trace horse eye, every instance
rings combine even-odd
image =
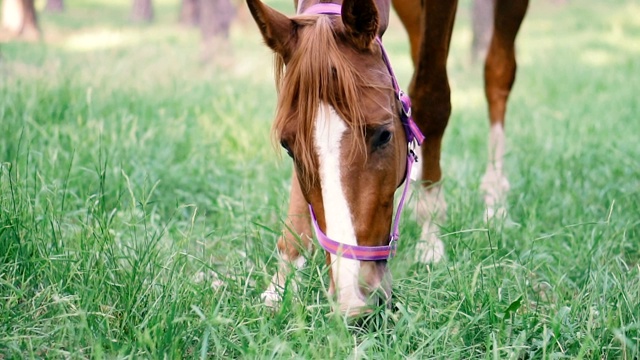
[[[280,144],[286,151],[289,157],[291,157],[293,160],[293,154],[288,144],[285,140],[281,140]]]
[[[388,130],[384,129],[383,129],[375,133],[373,140],[373,147],[374,149],[378,149],[383,147],[389,143],[392,138],[392,132]]]

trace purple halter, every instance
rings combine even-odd
[[[400,218],[410,183],[410,175],[413,163],[417,161],[418,157],[413,150],[416,144],[421,145],[424,140],[424,136],[413,120],[411,113],[411,102],[409,96],[401,91],[380,38],[375,38],[382,51],[383,60],[391,76],[394,90],[402,106],[401,121],[403,125],[408,143],[407,162],[404,183],[404,188],[394,218],[389,245],[383,246],[364,246],[344,244],[329,238],[320,228],[314,210],[309,203],[309,208],[313,225],[320,245],[328,252],[349,259],[366,261],[389,260],[395,256],[397,244],[399,237],[399,226]],[[306,14],[327,15],[341,15],[341,5],[329,3],[320,3],[311,6],[302,13]]]

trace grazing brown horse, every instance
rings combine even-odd
[[[380,39],[387,28],[391,4],[389,0],[335,0],[333,4],[316,0],[301,0],[295,3],[297,15],[288,17],[256,0],[246,0],[249,8],[268,46],[275,52],[278,100],[274,129],[275,136],[294,161],[287,227],[278,241],[278,248],[281,259],[278,270],[262,297],[267,304],[274,305],[281,299],[281,291],[292,268],[303,266],[305,260],[301,253],[312,248],[313,229],[320,243],[327,251],[327,262],[330,267],[330,293],[335,295],[340,312],[350,315],[361,313],[374,303],[390,300],[391,290],[387,259],[395,253],[398,215],[404,202],[406,186],[394,219],[394,193],[408,178],[414,158],[413,147],[422,140],[422,134],[414,126],[408,101],[398,87]],[[444,217],[445,205],[440,188],[441,173],[440,160],[442,138],[451,112],[450,93],[446,65],[457,0],[394,0],[393,4],[409,35],[415,71],[410,88],[414,119],[424,136],[419,165],[423,187],[416,206],[423,228],[421,237],[416,246],[416,259],[423,262],[438,261],[445,253],[434,222]],[[496,0],[493,35],[485,66],[485,86],[491,125],[489,140],[489,163],[482,183],[488,216],[504,215],[504,199],[509,186],[502,170],[504,147],[504,118],[507,98],[515,77],[514,41],[528,5],[528,0]]]

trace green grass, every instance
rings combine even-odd
[[[640,104],[637,91],[640,83],[640,4],[634,0],[617,2],[577,1],[563,7],[534,1],[518,40],[520,66],[507,117],[510,222],[484,224],[479,184],[484,168],[488,128],[479,65],[468,64],[470,35],[466,2],[462,2],[449,65],[455,109],[446,135],[442,162],[449,213],[443,229],[448,261],[430,267],[412,263],[412,246],[420,228],[405,215],[399,254],[392,264],[396,310],[383,312],[367,326],[357,326],[332,313],[324,290],[328,278],[321,254],[315,254],[302,273],[298,293],[287,290],[282,308],[270,312],[258,299],[275,268],[275,242],[286,208],[291,164],[277,156],[270,142],[270,126],[276,102],[270,57],[250,19],[236,23],[232,32],[232,54],[221,54],[214,64],[201,64],[198,33],[176,26],[177,5],[167,1],[158,3],[157,22],[149,26],[128,25],[128,2],[84,1],[68,1],[66,14],[40,16],[46,40],[39,44],[6,43],[0,47],[0,358],[426,358],[540,358],[631,359],[640,357]],[[394,17],[385,41],[402,84],[408,82],[411,71],[405,35]],[[291,1],[280,1],[274,5],[287,10]]]

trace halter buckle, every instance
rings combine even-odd
[[[412,115],[410,98],[401,90],[399,90],[398,93],[398,100],[400,101],[403,115],[406,116],[407,119],[411,118]]]
[[[414,150],[415,150],[417,142],[416,140],[412,141],[408,144],[408,156],[410,156],[413,160],[413,162],[418,162],[419,157],[418,156],[415,152]]]

